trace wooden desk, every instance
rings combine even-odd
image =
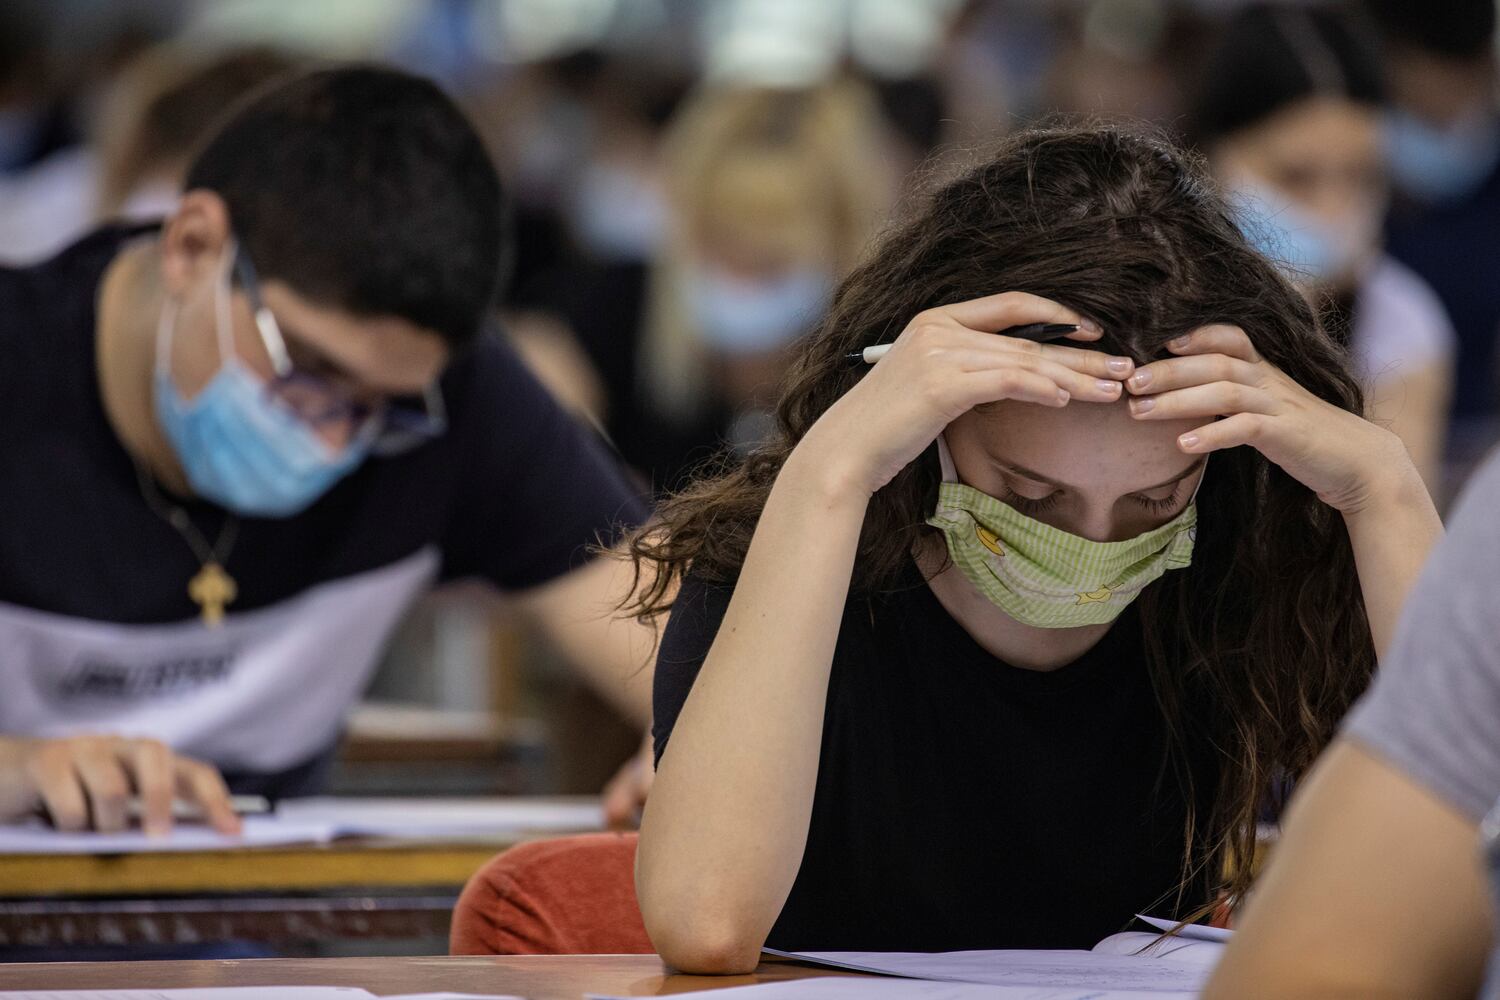
[[[517,995],[533,1000],[577,1000],[588,992],[630,996],[652,996],[827,975],[854,975],[783,962],[765,962],[754,975],[735,977],[700,977],[668,975],[657,956],[506,956],[478,958],[274,959],[234,961],[28,964],[0,965],[0,989],[13,990],[321,985],[359,987],[378,995],[440,991]]]
[[[213,852],[153,853],[105,856],[73,855],[0,855],[0,935],[0,945],[48,946],[238,940],[281,944],[312,943],[341,938],[384,939],[446,939],[452,908],[466,879],[492,856],[515,843],[515,839],[422,843],[353,839],[318,845],[252,848]]]

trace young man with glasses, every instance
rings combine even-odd
[[[264,92],[239,109],[197,155],[178,209],[160,227],[102,228],[46,264],[0,271],[0,818],[42,810],[61,827],[122,828],[130,795],[142,797],[148,830],[168,827],[173,795],[196,801],[220,829],[236,829],[227,789],[281,796],[312,790],[401,613],[435,580],[478,576],[509,592],[604,691],[645,721],[652,633],[610,615],[630,576],[623,563],[588,555],[648,513],[596,436],[568,418],[485,323],[498,284],[505,242],[499,181],[479,140],[457,109],[430,83],[390,70],[352,66],[302,75]]]

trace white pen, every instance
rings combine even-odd
[[[237,815],[264,814],[272,811],[271,803],[266,797],[249,795],[234,795],[229,798],[230,807]],[[172,819],[177,822],[204,822],[207,817],[202,809],[198,804],[175,798],[172,803]],[[127,804],[127,815],[130,820],[143,821],[145,814],[144,804],[139,797],[132,797]]]
[[[1030,340],[1034,342],[1045,342],[1062,338],[1077,332],[1081,328],[1076,324],[1050,323],[1032,323],[1009,328],[998,331],[999,335],[1020,339]],[[845,355],[849,361],[861,361],[867,365],[873,365],[886,355],[894,344],[888,343],[865,347],[862,351]]]

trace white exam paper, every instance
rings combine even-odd
[[[249,816],[244,819],[242,835],[227,836],[197,824],[178,824],[165,836],[149,836],[139,830],[111,833],[84,832],[74,833],[59,831],[39,820],[22,824],[0,826],[0,854],[126,854],[156,852],[199,852],[252,847],[324,842],[331,839],[332,832],[326,825],[284,822],[273,816]]]
[[[1175,935],[1180,938],[1221,942],[1228,942],[1233,936],[1233,930],[1198,924],[1187,924]],[[1166,919],[1137,914],[1136,918],[1164,932],[1168,932],[1177,927],[1177,923]]]
[[[0,1000],[378,1000],[373,994],[356,987],[259,986],[179,989],[124,989],[25,991],[0,991]],[[513,996],[462,994],[458,993],[427,993],[383,998],[379,1000],[522,1000]]]
[[[275,817],[282,822],[329,826],[340,836],[360,836],[435,839],[481,837],[520,833],[557,833],[602,830],[605,825],[602,804],[598,796],[541,798],[428,798],[316,797],[282,800],[276,807]]]
[[[1190,1000],[1195,994],[1188,992],[1121,992],[1092,989],[1058,989],[1047,987],[1003,986],[904,979],[872,978],[821,977],[808,979],[676,994],[673,1000]],[[631,998],[590,994],[590,1000],[627,1000]]]
[[[332,842],[337,837],[358,836],[413,840],[480,840],[531,834],[558,834],[605,829],[602,806],[598,797],[554,798],[424,799],[318,797],[282,800],[271,814],[245,816],[241,835],[227,837],[199,824],[177,824],[167,836],[152,837],[137,829],[120,833],[64,833],[39,820],[0,826],[0,854],[126,854],[150,852],[205,852],[249,847]]]
[[[1132,956],[1117,956],[1084,951],[1056,950],[1007,950],[930,953],[788,952],[766,949],[767,953],[827,966],[910,978],[1016,987],[1095,990],[1125,993],[1174,993],[1191,995],[1203,988],[1211,967]]]
[[[0,1000],[375,1000],[374,996],[363,989],[347,987],[258,986],[248,987],[165,989],[46,990],[40,991],[0,991]]]

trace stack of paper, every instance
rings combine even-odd
[[[115,834],[58,832],[40,820],[0,827],[0,854],[123,854],[147,852],[195,852],[302,843],[324,843],[342,837],[360,836],[405,840],[493,840],[543,834],[560,834],[604,829],[603,811],[597,798],[470,799],[367,799],[315,798],[281,801],[273,814],[245,816],[242,835],[228,837],[196,824],[178,824],[168,836],[150,838],[138,830]]]

